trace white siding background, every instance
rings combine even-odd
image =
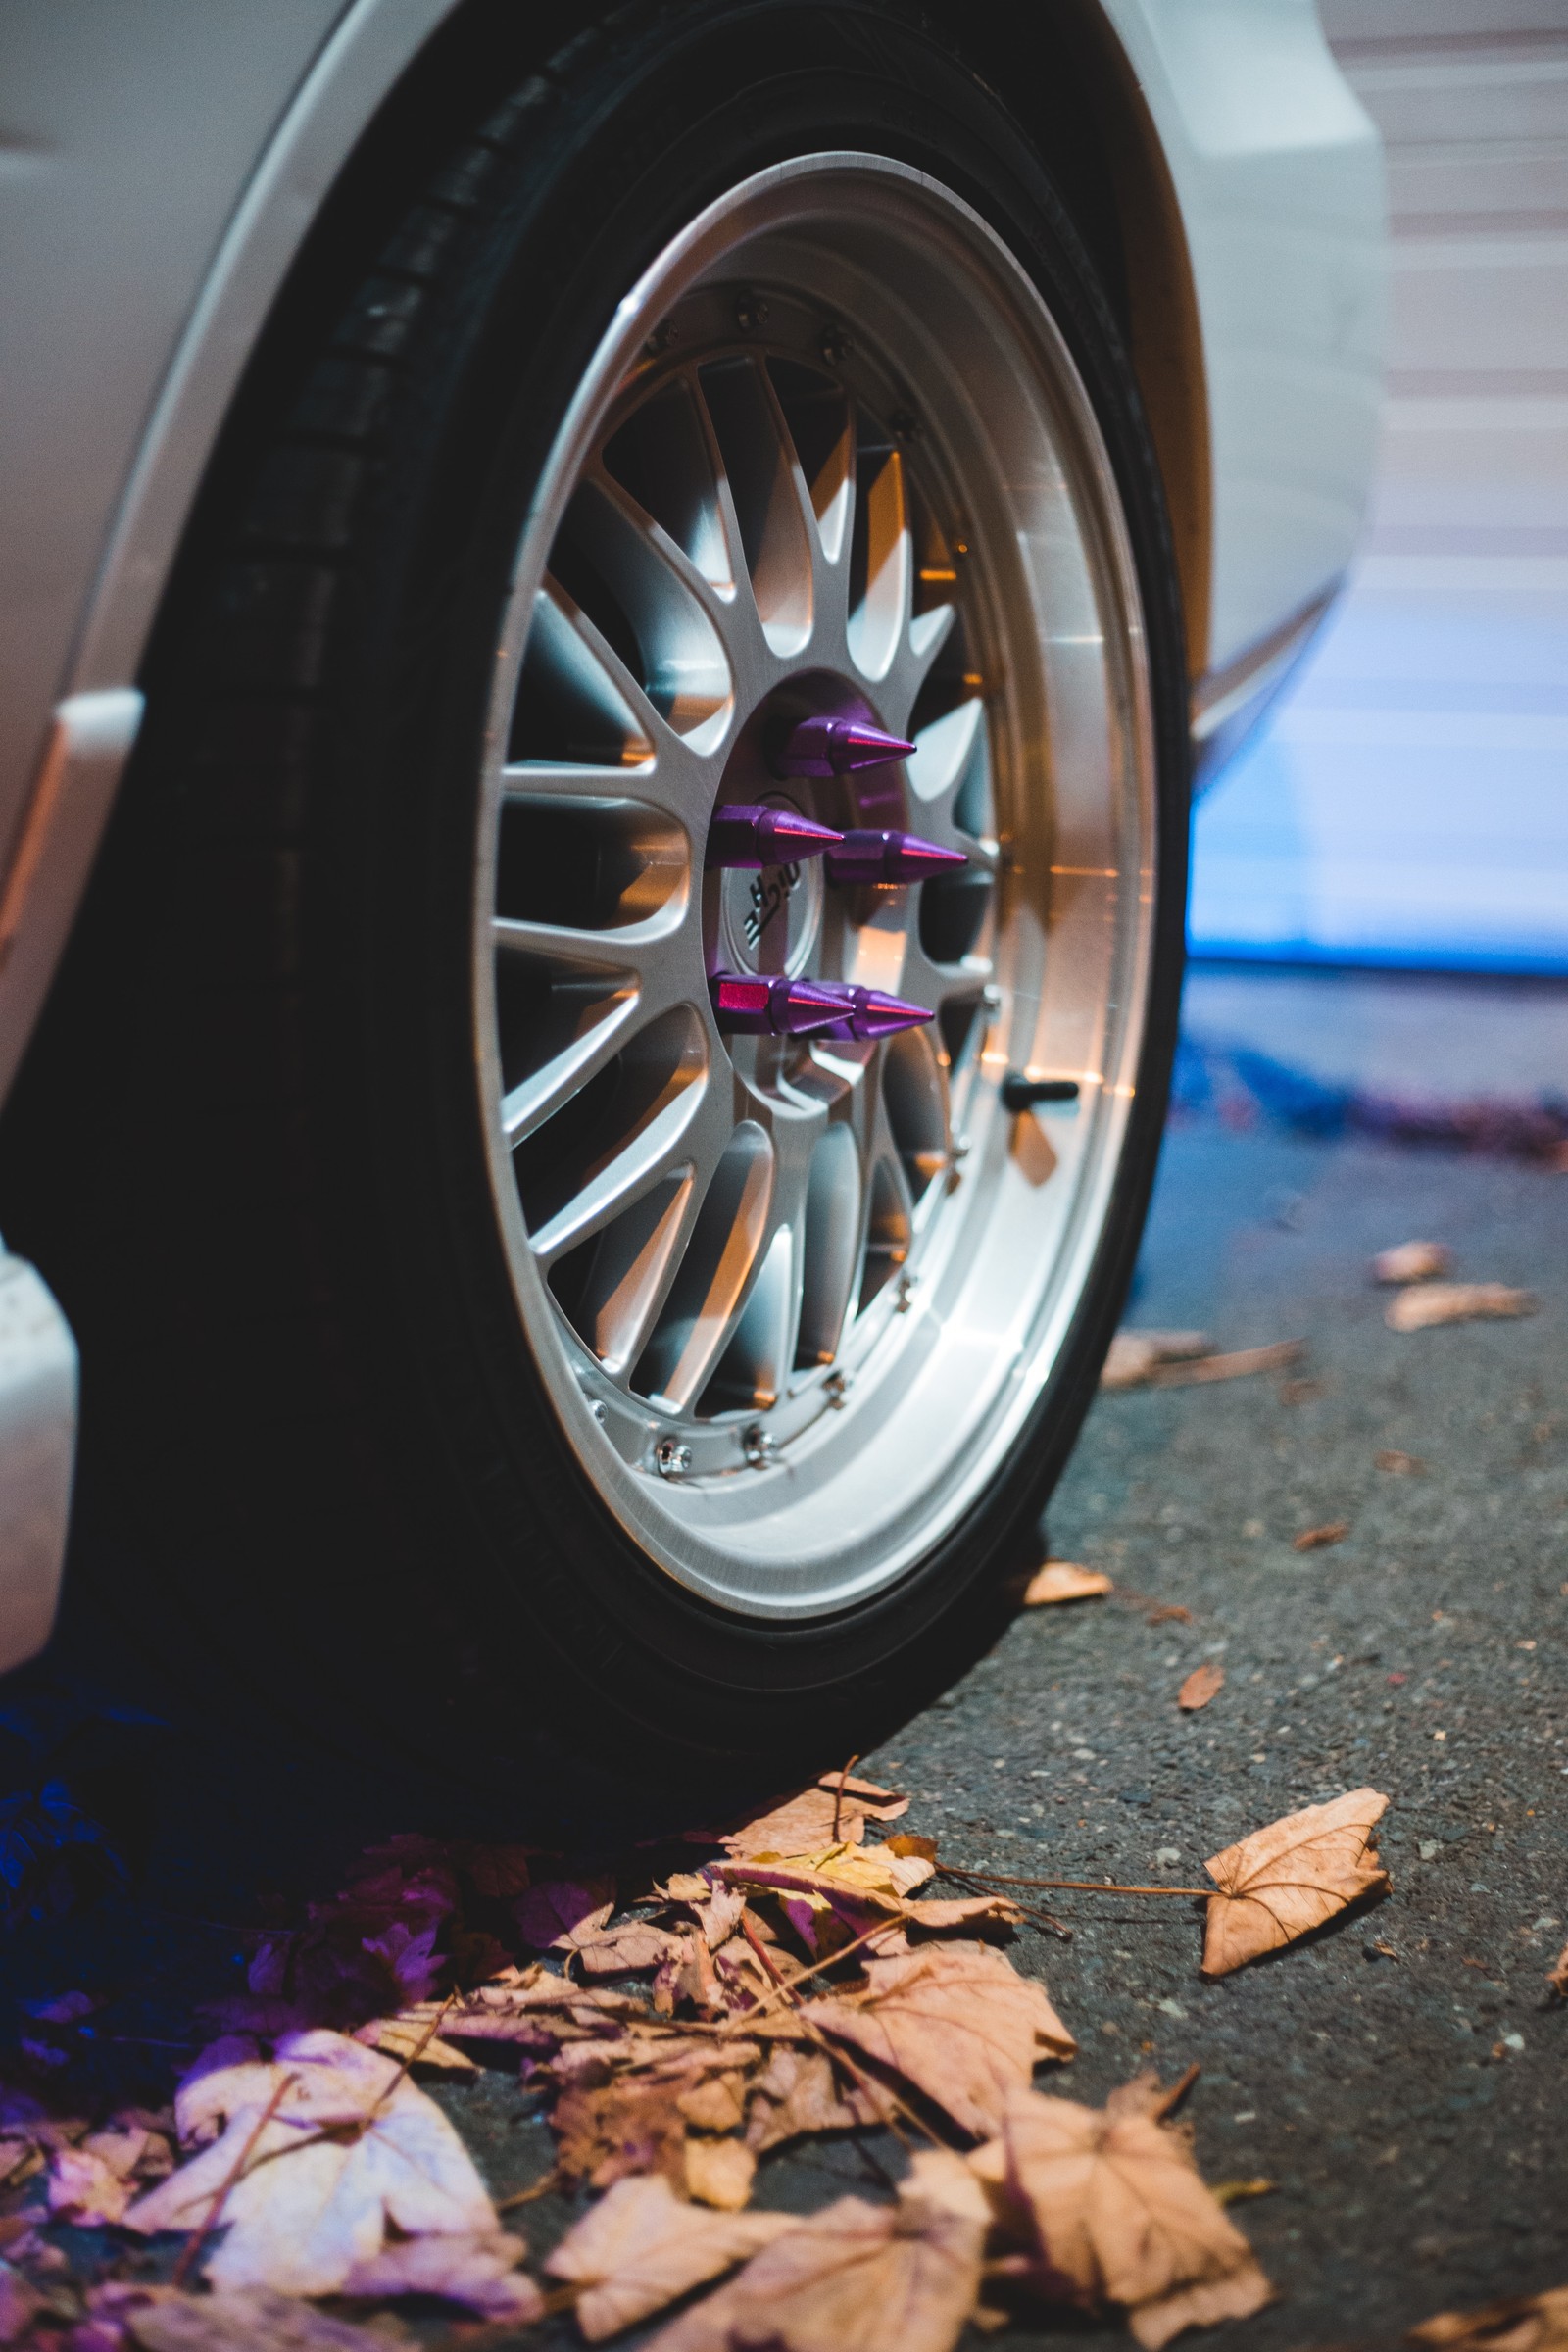
[[[1379,487],[1356,578],[1288,700],[1200,805],[1191,936],[1198,955],[1544,971],[1568,970],[1568,0],[1322,0],[1324,22],[1342,65],[1388,141],[1394,234],[1390,374]]]

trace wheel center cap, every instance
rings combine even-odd
[[[808,964],[820,933],[824,897],[824,876],[820,858],[755,869],[727,868],[721,878],[719,922],[721,957],[731,969],[796,975]],[[785,795],[767,795],[767,806],[794,807]]]

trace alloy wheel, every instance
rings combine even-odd
[[[828,153],[774,167],[727,193],[655,261],[618,309],[550,456],[518,551],[489,729],[474,906],[476,1055],[495,1202],[518,1309],[556,1410],[603,1502],[660,1566],[722,1609],[788,1621],[862,1600],[933,1550],[994,1475],[1049,1380],[1090,1273],[1110,1201],[1142,1041],[1154,898],[1151,696],[1134,568],[1111,466],[1070,352],[1035,290],[989,227],[956,195],[887,158]]]

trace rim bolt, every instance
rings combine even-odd
[[[739,1034],[797,1036],[826,1030],[845,1017],[845,991],[836,985],[789,975],[742,974],[720,971],[710,978],[710,993],[719,1027],[728,1032]]]
[[[750,1425],[742,1434],[740,1442],[745,1460],[750,1468],[762,1469],[778,1450],[777,1441],[758,1424]]]
[[[856,829],[845,834],[840,843],[827,850],[826,874],[834,884],[887,886],[916,883],[932,875],[968,864],[966,855],[898,830]]]
[[[807,718],[796,725],[777,747],[772,763],[780,777],[827,777],[857,772],[907,758],[916,746],[867,722],[822,715]]]
[[[737,296],[734,315],[737,327],[744,333],[753,333],[765,322],[769,314],[767,301],[751,290]]]
[[[834,1371],[829,1374],[823,1384],[823,1392],[831,1409],[844,1409],[847,1402],[847,1392],[850,1385],[850,1376],[842,1371]]]
[[[690,1446],[672,1437],[667,1436],[660,1440],[654,1450],[654,1463],[660,1475],[666,1478],[680,1477],[689,1472],[692,1465],[692,1452]]]
[[[791,809],[749,804],[726,804],[716,808],[710,828],[706,857],[709,867],[760,868],[817,856],[840,843],[845,836]]]

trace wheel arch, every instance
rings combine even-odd
[[[1208,399],[1203,338],[1187,232],[1160,135],[1130,60],[1101,0],[1061,0],[1052,9],[1022,10],[1005,0],[939,0],[938,20],[1006,104],[1047,159],[1074,220],[1118,310],[1163,479],[1183,601],[1189,676],[1196,681],[1207,668],[1211,587],[1212,495]]]

